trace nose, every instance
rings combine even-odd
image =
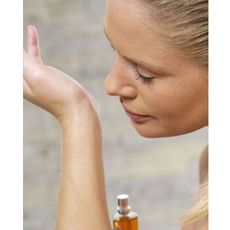
[[[113,96],[118,96],[131,99],[131,98],[135,98],[137,96],[137,92],[133,81],[134,81],[134,77],[130,75],[132,75],[133,74],[131,70],[130,64],[126,61],[119,57],[117,57],[114,63],[110,72],[106,78],[104,82],[104,87],[107,94]]]

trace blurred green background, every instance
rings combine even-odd
[[[110,216],[116,211],[116,195],[122,193],[129,193],[131,206],[139,215],[140,230],[175,230],[180,228],[174,221],[189,207],[193,199],[193,192],[197,190],[198,180],[198,162],[200,153],[207,143],[208,133],[206,128],[190,134],[171,138],[145,139],[139,136],[132,127],[128,118],[121,107],[118,98],[109,97],[104,93],[103,82],[112,65],[114,55],[103,33],[104,1],[100,0],[95,1],[91,0],[24,0],[24,46],[26,42],[26,26],[32,24],[38,28],[43,59],[46,64],[52,65],[67,73],[80,82],[84,87],[88,89],[97,100],[101,110],[103,132],[104,160],[107,194]],[[61,130],[57,122],[51,115],[28,102],[24,100],[24,230],[50,230],[55,228],[55,215],[57,204],[60,168],[61,144]]]

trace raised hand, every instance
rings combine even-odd
[[[46,110],[55,116],[59,121],[62,127],[63,139],[63,151],[59,197],[56,228],[57,230],[70,229],[85,229],[106,230],[111,229],[108,213],[106,199],[102,155],[101,130],[97,107],[94,98],[76,81],[58,69],[43,64],[40,53],[38,33],[35,27],[29,25],[27,39],[27,51],[24,52],[24,97],[30,101]]]
[[[34,26],[28,26],[27,31],[27,51],[24,51],[24,86],[24,97],[31,102],[37,105],[46,110],[52,114],[60,121],[71,115],[74,111],[75,115],[77,110],[81,109],[82,103],[92,104],[92,109],[96,111],[96,104],[93,98],[79,83],[69,76],[61,71],[53,67],[43,64],[40,52],[39,43],[39,38],[37,30]]]

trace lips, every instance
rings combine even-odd
[[[146,117],[150,116],[148,115],[144,115],[135,113],[129,110],[124,107],[125,111],[135,116]]]
[[[131,111],[127,109],[123,106],[125,111],[127,114],[133,121],[138,122],[143,122],[148,120],[152,117],[151,116],[147,115],[138,114]]]
[[[148,115],[144,115],[139,113],[136,113],[128,109],[124,106],[124,101],[122,97],[118,98],[120,99],[120,102],[124,109],[126,113],[129,117],[129,118],[135,122],[137,122],[141,123],[146,121],[152,118],[156,119],[157,118]]]

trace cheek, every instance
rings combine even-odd
[[[163,79],[156,81],[151,90],[143,91],[143,98],[148,104],[147,106],[154,112],[159,113],[159,116],[178,116],[181,114],[185,114],[190,111],[198,109],[196,107],[208,102],[207,101],[207,94],[208,94],[206,85],[201,82],[192,81],[184,80],[185,81],[174,79],[167,79]],[[190,82],[190,84],[187,83]]]
[[[143,91],[143,97],[142,97],[145,104],[146,108],[149,108],[151,113],[160,119],[167,117],[172,117],[176,115],[176,114],[180,114],[182,109],[183,110],[186,106],[187,102],[184,101],[185,97],[188,101],[188,95],[186,96],[186,93],[181,92],[181,90],[177,88],[168,87],[163,85],[164,84],[156,84],[159,82],[156,82],[152,89]]]
[[[149,112],[158,119],[158,122],[153,125],[160,126],[160,130],[166,135],[174,135],[181,134],[193,131],[207,125],[208,101],[207,93],[208,95],[207,88],[194,85],[188,86],[183,85],[180,87],[173,86],[175,87],[158,87],[157,89],[157,85],[152,89],[151,93],[145,93],[143,96],[143,100],[145,103],[146,108],[150,108]]]

